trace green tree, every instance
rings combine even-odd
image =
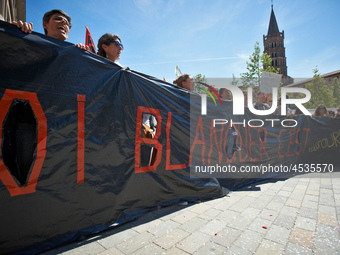
[[[249,61],[246,62],[247,66],[247,72],[243,73],[241,73],[241,77],[243,85],[242,84],[243,89],[245,89],[250,86],[255,87],[259,87],[260,83],[261,76],[263,71],[274,73],[278,73],[280,69],[277,69],[270,65],[272,61],[270,57],[267,53],[262,53],[264,54],[260,55],[261,51],[260,49],[259,42],[256,42],[254,47],[254,51],[250,57],[249,56]]]
[[[240,80],[237,80],[234,74],[232,74],[233,78],[232,82],[231,83],[232,85],[237,86],[239,81]]]
[[[331,89],[333,93],[334,103],[333,107],[339,107],[340,101],[340,80],[339,82],[338,78],[334,78],[334,79],[331,85],[330,86]]]
[[[198,82],[205,83],[207,84],[207,80],[205,76],[206,75],[198,74],[194,76],[193,79],[195,83],[195,92],[199,94],[203,94],[206,93],[202,90],[203,88],[208,89],[203,85]]]
[[[317,67],[313,70],[314,74],[313,78],[311,82],[306,84],[305,87],[311,94],[311,98],[308,102],[304,104],[305,107],[309,109],[315,109],[318,105],[322,104],[330,108],[334,106],[334,102],[333,91],[326,85],[324,80],[320,75],[318,70]]]

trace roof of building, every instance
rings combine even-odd
[[[279,33],[279,29],[277,23],[273,9],[273,4],[272,6],[271,11],[271,15],[269,25],[268,31],[267,35]]]
[[[310,82],[314,79],[313,78],[309,78],[298,82],[296,82],[292,84],[287,85],[286,87],[297,87],[297,86],[305,84]],[[340,70],[338,70],[328,73],[320,75],[321,78],[326,78],[331,77],[335,75],[340,75]]]

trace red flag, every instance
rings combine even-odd
[[[85,46],[88,46],[90,51],[94,53],[97,53],[97,51],[94,43],[88,28],[89,27],[85,26],[86,30]]]
[[[163,81],[166,81],[164,77],[163,76]]]

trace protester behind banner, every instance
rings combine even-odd
[[[335,118],[335,111],[331,110],[326,111],[328,112],[328,116],[331,118]]]
[[[319,105],[315,110],[315,113],[314,111],[313,117],[323,117],[328,116],[327,108],[323,105]]]
[[[195,87],[195,84],[191,75],[187,74],[183,74],[173,81],[173,84],[177,84],[176,85],[190,91],[194,91]]]
[[[43,26],[45,34],[46,35],[59,40],[64,41],[67,39],[71,28],[72,27],[71,18],[64,10],[55,9],[45,13],[43,17]],[[19,28],[20,28],[22,32],[27,33],[31,33],[33,30],[33,23],[31,22],[29,23],[19,20],[11,22],[14,24]],[[80,43],[76,44],[76,46],[81,49],[86,50],[90,50],[87,46]]]
[[[257,94],[257,100],[253,105],[253,107],[257,110],[268,110],[270,108],[268,104],[264,103],[266,99],[267,94],[261,91],[260,90]]]
[[[219,91],[219,96],[222,98],[229,100],[231,100],[231,94],[230,90],[229,90],[225,88],[220,88]]]
[[[121,67],[123,67],[118,61],[120,58],[121,53],[124,48],[120,38],[118,35],[110,33],[105,33],[107,34],[102,35],[98,41],[98,55],[99,55],[108,59],[112,61]],[[129,70],[129,67],[125,67],[124,70]]]

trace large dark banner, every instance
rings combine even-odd
[[[0,253],[35,253],[76,239],[84,235],[100,231],[135,218],[158,205],[168,205],[180,202],[219,197],[240,185],[255,179],[285,176],[282,172],[252,176],[242,173],[222,174],[216,177],[205,172],[202,176],[194,171],[196,166],[220,165],[237,167],[267,164],[291,164],[328,163],[335,171],[339,168],[340,120],[318,119],[304,116],[296,117],[298,126],[284,128],[280,125],[265,123],[263,127],[248,127],[247,120],[258,119],[246,109],[245,115],[236,117],[239,122],[245,119],[246,125],[236,123],[237,138],[235,142],[241,149],[228,158],[226,153],[228,125],[211,128],[211,121],[216,118],[232,119],[232,103],[226,101],[218,108],[209,99],[207,116],[200,116],[200,96],[188,92],[176,86],[134,71],[126,71],[106,59],[79,49],[72,44],[53,39],[37,33],[24,34],[11,24],[0,22],[0,141],[0,198],[1,204]],[[157,121],[156,136],[152,139],[143,136],[143,118],[149,115],[154,116]]]

